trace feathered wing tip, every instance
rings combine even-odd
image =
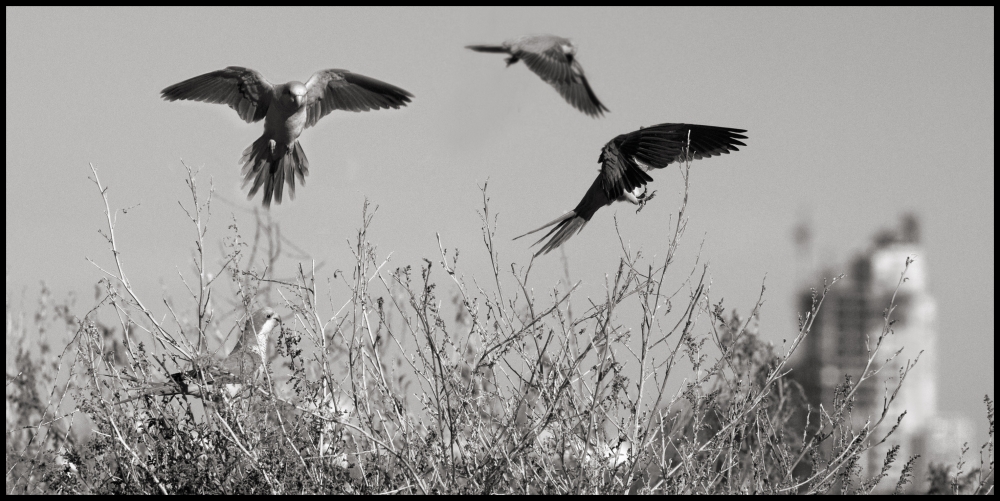
[[[301,184],[305,184],[304,178],[308,173],[308,160],[299,142],[295,141],[291,148],[280,144],[276,144],[272,153],[271,140],[263,135],[244,150],[241,160],[242,168],[241,172],[244,177],[243,188],[254,181],[248,193],[247,200],[252,199],[260,188],[263,187],[262,206],[269,207],[273,196],[275,203],[282,203],[283,185],[288,184],[290,197],[294,199],[295,183],[296,176]]]
[[[579,75],[578,80],[564,83],[554,83],[552,84],[563,98],[576,109],[593,118],[601,118],[605,112],[611,111],[600,102],[587,81],[585,77]]]
[[[574,60],[571,65],[573,77],[565,80],[545,80],[555,88],[564,99],[575,108],[593,118],[602,118],[604,112],[610,111],[597,97],[589,83],[580,64]]]
[[[602,103],[599,100],[589,84],[589,83],[585,76],[581,74],[581,79],[589,100],[589,102],[592,106],[591,111],[584,110],[587,114],[595,118],[602,117],[604,112],[610,112],[610,110]]]
[[[576,211],[570,211],[558,218],[534,230],[530,231],[515,238],[515,240],[530,234],[535,233],[550,226],[556,225],[537,241],[532,246],[536,245],[552,235],[552,238],[547,241],[534,255],[536,257],[546,253],[557,248],[572,236],[582,230],[588,220],[578,215]]]

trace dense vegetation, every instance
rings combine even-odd
[[[205,263],[205,219],[211,215],[211,192],[203,196],[189,168],[192,201],[187,210],[198,239],[193,272],[184,278],[191,297],[157,304],[159,315],[133,290],[119,259],[112,210],[103,186],[93,176],[109,211],[106,235],[115,265],[99,284],[98,305],[81,318],[45,293],[31,321],[7,307],[7,493],[449,493],[520,493],[659,494],[903,492],[916,474],[931,477],[932,493],[993,493],[993,402],[987,399],[990,439],[974,462],[916,472],[912,461],[891,448],[882,471],[861,471],[858,459],[892,433],[901,416],[875,415],[864,428],[851,427],[854,391],[871,372],[846,382],[821,411],[807,409],[800,388],[787,377],[790,358],[808,333],[828,289],[816,291],[814,303],[782,347],[761,341],[755,321],[762,299],[742,318],[711,299],[705,268],[696,266],[682,283],[665,280],[684,232],[686,197],[671,225],[674,236],[663,260],[655,263],[624,248],[603,297],[575,301],[590,306],[580,314],[571,308],[578,286],[562,282],[541,296],[524,286],[531,269],[505,271],[494,251],[495,221],[483,187],[482,237],[493,266],[468,277],[457,269],[457,251],[446,251],[416,266],[390,268],[366,236],[377,212],[366,205],[353,244],[355,261],[348,272],[318,277],[314,266],[301,264],[294,280],[277,280],[267,272],[282,256],[274,247],[276,226],[262,221],[249,242],[234,225],[222,241],[228,252],[222,264]],[[141,398],[122,404],[140,388],[188,366],[190,359],[221,347],[243,315],[266,303],[284,317],[284,327],[272,344],[269,371],[250,391],[234,399],[220,392],[203,397]],[[880,352],[884,337],[892,335],[892,304],[888,304],[881,336],[870,343],[871,371],[877,371],[893,354]],[[345,304],[331,304],[316,284],[343,287],[350,295]],[[901,466],[902,475],[889,475],[892,465]],[[254,267],[263,258],[271,267]]]

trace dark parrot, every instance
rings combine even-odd
[[[647,198],[646,190],[636,195],[637,190],[653,180],[648,173],[653,169],[663,168],[674,162],[700,159],[740,150],[736,146],[747,146],[739,140],[747,138],[742,134],[747,130],[702,125],[665,123],[644,128],[618,136],[604,145],[598,160],[602,167],[599,174],[576,208],[539,228],[519,236],[514,240],[554,225],[535,245],[552,235],[535,255],[543,254],[555,249],[572,236],[580,231],[599,209],[616,201],[626,201],[640,206]]]
[[[241,159],[244,187],[253,180],[248,196],[249,200],[263,187],[262,205],[268,208],[273,197],[276,204],[282,202],[282,185],[287,182],[290,196],[294,197],[295,177],[302,185],[308,172],[309,163],[298,139],[304,129],[315,125],[318,120],[334,110],[343,110],[356,112],[391,108],[397,109],[409,102],[412,94],[396,86],[342,69],[329,69],[316,72],[305,84],[295,81],[277,85],[270,83],[257,71],[247,68],[231,66],[224,69],[200,75],[170,86],[161,91],[162,98],[168,101],[190,100],[229,105],[244,120],[249,123],[264,120],[264,133],[245,150]]]
[[[593,117],[601,116],[608,109],[600,102],[588,83],[582,67],[575,57],[576,48],[568,39],[551,35],[531,35],[508,40],[499,45],[470,45],[465,48],[480,52],[505,53],[511,55],[506,59],[508,67],[521,59],[535,73],[555,88],[564,99],[577,109]]]

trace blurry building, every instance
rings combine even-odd
[[[894,468],[881,486],[892,491],[904,464],[914,455],[920,455],[908,492],[924,492],[928,462],[956,463],[963,443],[972,439],[972,425],[967,418],[939,413],[937,406],[938,387],[936,305],[927,280],[927,262],[920,244],[919,223],[915,216],[905,214],[898,229],[882,231],[875,236],[869,248],[855,256],[846,268],[845,277],[830,290],[795,360],[792,377],[801,384],[813,409],[832,406],[836,386],[843,384],[848,376],[856,383],[868,364],[869,350],[874,348],[886,325],[885,315],[895,293],[895,307],[890,316],[892,333],[886,337],[873,362],[873,370],[902,349],[900,353],[858,391],[852,415],[854,430],[862,429],[866,422],[876,423],[882,414],[884,402],[895,388],[902,369],[919,357],[916,368],[910,371],[885,420],[871,438],[876,443],[894,426],[899,415],[907,412],[900,426],[885,444],[870,451],[861,463],[866,477],[878,473],[891,446],[899,445],[901,449]],[[822,290],[823,280],[839,275],[830,268],[803,281],[805,285],[797,298],[798,312],[809,312]],[[796,238],[801,256],[812,253],[803,247],[810,243]],[[907,270],[906,263],[908,257],[913,259]],[[900,280],[906,268],[905,282]]]

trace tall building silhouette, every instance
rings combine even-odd
[[[931,293],[927,277],[927,263],[920,242],[919,221],[911,213],[903,216],[899,228],[877,233],[868,249],[852,257],[843,279],[830,290],[793,364],[792,377],[802,385],[807,399],[814,409],[832,404],[836,387],[844,383],[848,375],[855,383],[865,371],[876,369],[894,354],[903,350],[876,375],[857,391],[851,424],[855,430],[880,419],[885,401],[896,387],[902,370],[910,362],[918,360],[916,367],[909,372],[883,423],[870,439],[876,444],[894,426],[899,415],[905,411],[906,415],[896,432],[882,445],[870,450],[860,463],[867,478],[879,471],[890,448],[899,444],[900,452],[889,478],[883,481],[882,488],[892,490],[903,466],[911,456],[920,455],[909,492],[924,492],[928,462],[955,464],[963,443],[972,437],[972,427],[968,419],[939,413],[937,406],[938,384],[936,303]],[[797,298],[797,311],[810,312],[815,289],[822,290],[822,281],[841,274],[827,269],[808,278]],[[891,333],[886,337],[869,367],[870,354],[884,330],[886,310],[892,302],[895,306],[889,316]],[[906,269],[907,258],[914,259]],[[900,282],[905,268],[905,280]]]

